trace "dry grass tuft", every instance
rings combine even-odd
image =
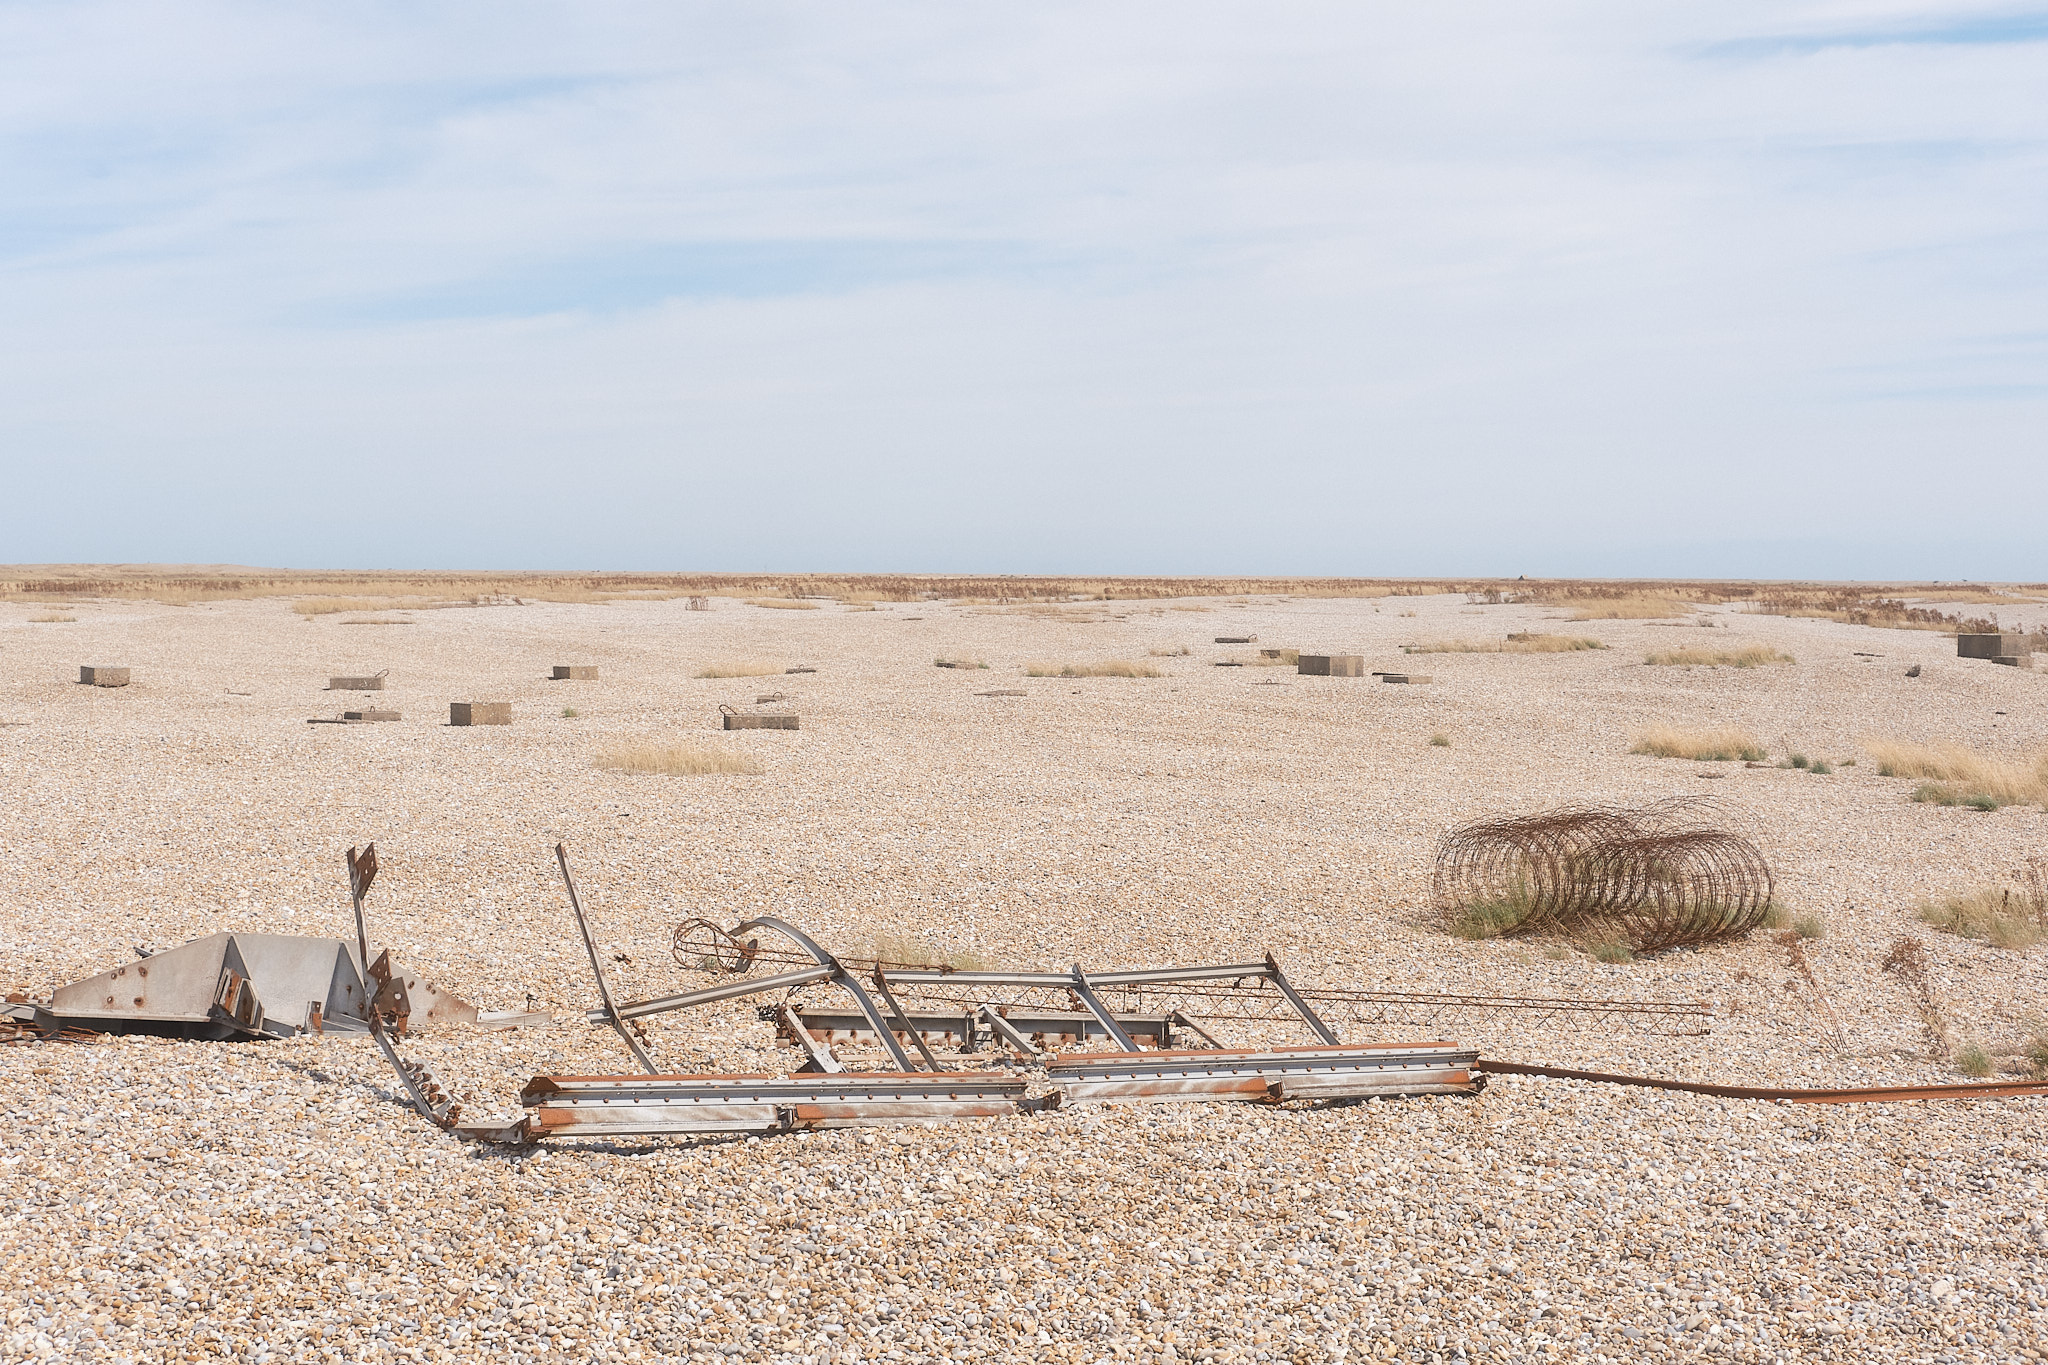
[[[349,613],[371,613],[407,609],[418,606],[419,602],[407,599],[346,597],[323,597],[300,599],[293,604],[293,610],[300,615],[309,617]]]
[[[596,760],[597,767],[630,774],[677,776],[690,775],[759,775],[763,770],[758,762],[742,753],[694,744],[661,744],[643,742],[614,747],[601,753]]]
[[[1648,653],[1645,664],[1689,666],[1727,666],[1737,668],[1752,668],[1767,665],[1797,663],[1794,657],[1767,646],[1751,645],[1728,649],[1685,647]]]
[[[79,619],[74,616],[50,614],[28,618],[31,623],[64,623],[75,622]]]
[[[417,623],[409,619],[392,617],[365,617],[346,620],[337,624],[344,626],[390,626],[411,625]]]
[[[741,660],[715,663],[708,665],[694,676],[700,679],[713,679],[755,677],[781,674],[784,670],[782,665],[760,660]]]
[[[1704,761],[1741,761],[1762,762],[1766,751],[1746,732],[1736,727],[1726,726],[1693,731],[1659,723],[1640,733],[1628,751],[1633,754]]]
[[[1523,653],[1528,654],[1557,653],[1607,649],[1606,645],[1598,640],[1585,637],[1571,637],[1537,633],[1520,632],[1509,634],[1502,642],[1478,642],[1462,640],[1439,641],[1404,647],[1404,652],[1415,654],[1454,653]]]
[[[870,941],[868,957],[888,967],[913,968],[949,968],[960,971],[986,971],[995,969],[985,959],[970,949],[936,947],[920,935],[878,930]]]
[[[1644,596],[1630,596],[1608,599],[1579,599],[1566,604],[1572,608],[1570,619],[1576,621],[1616,619],[1662,619],[1680,617],[1691,613],[1694,608],[1688,604],[1671,598]]]
[[[1058,677],[1069,678],[1102,677],[1154,678],[1163,676],[1158,667],[1140,662],[1124,660],[1110,660],[1101,662],[1074,664],[1035,663],[1026,665],[1025,674],[1032,677]]]
[[[1154,657],[1179,657],[1191,655],[1191,650],[1187,645],[1168,647],[1155,647],[1148,650],[1148,655]]]
[[[2048,937],[2048,863],[2037,859],[2020,872],[2020,886],[1985,890],[1923,903],[1916,909],[1919,918],[1937,929],[2013,951],[2033,946]]]
[[[762,608],[777,609],[814,610],[819,609],[819,604],[801,599],[763,597],[746,599],[748,605]]]
[[[934,666],[944,669],[957,669],[984,670],[990,667],[984,660],[962,657],[951,658],[942,656],[934,659]]]
[[[1879,776],[1930,779],[1914,791],[1913,800],[1948,806],[1967,806],[1989,811],[2006,805],[2036,803],[2048,805],[2048,754],[2040,755],[2032,765],[1993,758],[1956,744],[1924,745],[1899,741],[1864,739],[1861,746],[1877,761]]]

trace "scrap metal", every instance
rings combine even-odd
[[[751,1075],[673,1075],[645,1077],[543,1076],[530,1081],[519,1097],[528,1114],[509,1130],[513,1140],[532,1141],[554,1137],[607,1137],[725,1132],[767,1133],[857,1126],[906,1124],[1016,1115],[1028,1104],[1024,1078],[984,1073],[939,1072],[908,1075],[880,1073],[779,1077]]]
[[[1479,1054],[1447,1042],[1346,1047],[1294,1047],[1252,1051],[1209,1050],[1155,1051],[1140,1055],[1088,1054],[1048,1058],[1047,1073],[1065,1101],[1293,1100],[1478,1093],[1486,1079],[1473,1069]]]

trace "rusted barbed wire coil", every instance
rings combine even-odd
[[[1757,927],[1769,912],[1774,888],[1769,864],[1751,840],[1703,822],[1701,800],[1688,799],[1641,808],[1576,806],[1530,815],[1475,821],[1449,831],[1438,843],[1433,889],[1438,914],[1448,922],[1463,920],[1488,933],[1562,932],[1587,940],[1620,941],[1639,953],[1730,937]]]

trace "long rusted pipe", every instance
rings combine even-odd
[[[1510,1062],[1482,1058],[1472,1064],[1472,1069],[1489,1073],[1527,1075],[1674,1090],[1730,1098],[1815,1103],[1886,1102],[1918,1100],[1988,1098],[2048,1094],[2048,1081],[2023,1081],[1842,1088],[1778,1088],[1739,1086],[1624,1075]]]

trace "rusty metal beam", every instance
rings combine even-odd
[[[1023,1057],[1036,1061],[1042,1054],[1028,1039],[991,1005],[983,1004],[977,1011],[979,1017],[988,1024],[992,1032],[1004,1040]]]
[[[802,1129],[936,1122],[962,1118],[1013,1116],[1025,1100],[1026,1082],[1021,1078],[974,1073],[926,1073],[912,1076],[877,1073],[779,1078],[758,1076],[676,1075],[645,1077],[537,1077],[522,1091],[521,1102],[530,1111],[520,1129],[525,1141],[557,1137],[608,1137],[709,1132],[783,1132]]]
[[[1245,1051],[1194,1050],[1146,1053],[1140,1056],[1094,1055],[1061,1056],[1048,1059],[1047,1073],[1066,1101],[1330,1098],[1383,1094],[1475,1093],[1484,1083],[1475,1070],[1476,1052],[1441,1042],[1352,1047],[1298,1047]]]

